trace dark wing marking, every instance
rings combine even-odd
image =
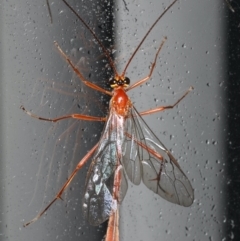
[[[94,154],[92,163],[89,169],[88,175],[86,181],[85,194],[83,200],[83,211],[90,224],[94,225],[98,225],[107,220],[113,211],[115,211],[117,207],[117,204],[121,202],[125,196],[128,187],[126,178],[125,174],[121,165],[121,160],[122,155],[118,150],[119,148],[121,153],[121,144],[124,140],[123,127],[121,117],[117,116],[115,113],[111,113],[106,123],[103,133],[99,142],[99,146]],[[121,176],[121,181],[119,185],[119,189],[117,192],[117,197],[113,197],[114,184],[114,175],[118,174],[122,175]]]

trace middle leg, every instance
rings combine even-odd
[[[47,118],[41,117],[31,113],[32,112],[27,111],[24,106],[21,106],[20,109],[22,109],[25,113],[34,118],[41,120],[53,122],[57,122],[61,120],[72,118],[81,120],[92,121],[106,121],[106,117],[97,117],[85,115],[79,114],[73,114],[62,116],[55,118]]]
[[[152,114],[157,112],[164,111],[166,109],[171,109],[175,107],[175,106],[179,104],[180,101],[184,99],[189,92],[193,90],[193,87],[191,86],[180,99],[177,100],[173,105],[165,106],[156,107],[156,108],[145,111],[139,113],[141,116],[144,115]]]

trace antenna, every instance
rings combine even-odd
[[[83,24],[91,33],[103,50],[105,54],[109,61],[109,63],[112,68],[114,72],[115,76],[119,76],[119,74],[117,72],[116,68],[112,59],[110,56],[108,51],[104,46],[100,40],[94,32],[83,19],[70,5],[65,1],[67,0],[62,0],[65,4],[77,17]]]
[[[165,14],[177,1],[178,0],[174,0],[164,11],[156,20],[152,25],[150,29],[147,32],[135,50],[127,63],[125,68],[122,73],[121,76],[125,76],[126,71],[133,58],[145,40],[151,31],[158,22]]]

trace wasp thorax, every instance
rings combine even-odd
[[[131,102],[124,89],[120,87],[121,88],[115,88],[113,91],[113,97],[112,97],[110,105],[113,110],[119,115],[123,116],[127,116],[128,114],[129,109],[131,105]]]

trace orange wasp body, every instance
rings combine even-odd
[[[154,134],[144,121],[141,116],[173,108],[192,90],[191,86],[186,92],[174,105],[168,106],[161,106],[144,112],[138,113],[128,96],[126,92],[146,82],[151,77],[159,53],[166,39],[163,40],[158,49],[153,63],[148,76],[138,81],[134,84],[130,86],[130,79],[124,76],[127,68],[136,53],[152,29],[161,18],[177,0],[174,1],[158,18],[146,34],[130,58],[122,74],[118,74],[109,53],[95,34],[84,21],[66,1],[62,0],[87,28],[92,34],[102,48],[115,74],[109,81],[112,91],[108,91],[88,81],[80,72],[69,58],[63,51],[55,41],[55,45],[66,60],[83,83],[91,88],[109,95],[112,97],[110,103],[108,117],[96,117],[78,114],[67,115],[53,119],[49,119],[36,116],[21,107],[26,113],[35,118],[42,120],[56,122],[64,119],[71,118],[93,121],[106,121],[105,126],[99,142],[84,156],[68,179],[52,201],[47,207],[32,220],[24,225],[26,226],[39,219],[57,199],[61,199],[61,195],[68,186],[76,174],[92,156],[92,161],[88,172],[83,200],[83,211],[90,224],[94,225],[98,225],[109,219],[108,227],[105,241],[119,241],[119,231],[118,226],[119,220],[119,206],[125,197],[128,187],[127,178],[137,186],[142,180],[145,186],[168,201],[186,207],[192,204],[194,197],[192,186],[176,160],[161,142]]]

